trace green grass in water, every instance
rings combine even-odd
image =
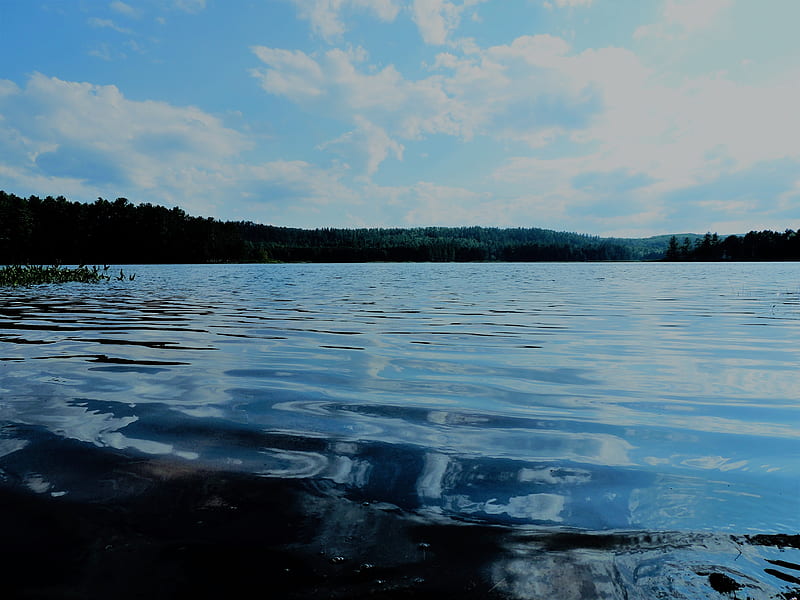
[[[97,266],[89,267],[81,265],[76,268],[69,268],[56,265],[52,266],[20,265],[11,265],[0,268],[0,286],[21,286],[70,282],[97,283],[111,280],[112,276],[108,275],[108,266],[101,270]],[[121,269],[119,275],[112,278],[121,281],[127,279],[133,281],[135,274],[126,277]]]

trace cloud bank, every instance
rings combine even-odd
[[[282,10],[293,11],[299,28],[293,44],[241,43],[235,76],[246,96],[245,109],[203,109],[203,90],[191,104],[159,99],[156,92],[133,99],[121,87],[36,72],[22,79],[0,81],[0,183],[10,191],[63,194],[91,200],[98,195],[126,195],[133,199],[185,206],[190,212],[303,226],[462,225],[538,226],[609,235],[643,235],[667,232],[789,227],[799,216],[800,120],[793,117],[800,99],[800,65],[785,57],[780,64],[763,61],[769,50],[760,38],[737,34],[752,15],[745,4],[729,0],[666,0],[648,3],[649,10],[628,17],[614,39],[597,44],[603,29],[592,26],[613,13],[603,2],[560,0],[501,5],[506,10],[531,11],[533,25],[510,27],[512,20],[496,21],[500,0],[287,0]],[[102,36],[107,62],[119,61],[111,35],[143,40],[146,23],[167,27],[180,14],[187,24],[230,10],[200,1],[174,1],[169,20],[151,6],[112,2],[101,12],[81,16],[83,27]]]

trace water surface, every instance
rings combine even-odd
[[[286,576],[304,570],[311,576],[283,581],[299,597],[346,597],[366,592],[393,597],[447,591],[479,597],[717,597],[726,593],[755,598],[781,598],[799,588],[800,478],[800,268],[795,264],[492,264],[223,265],[131,267],[136,281],[0,289],[0,479],[10,498],[36,499],[29,526],[13,533],[29,537],[42,517],[71,519],[85,507],[121,510],[126,529],[94,513],[84,516],[92,533],[65,535],[72,545],[122,539],[170,553],[163,536],[142,524],[168,514],[201,514],[181,535],[187,546],[202,538],[203,548],[228,547],[248,535],[208,538],[196,521],[230,519],[235,510],[261,528],[275,572]],[[96,594],[97,570],[74,575],[48,574],[53,583]],[[117,556],[111,570],[145,567]],[[193,577],[198,558],[176,562]],[[294,523],[282,537],[274,533],[284,521]],[[287,497],[277,506],[264,498]]]

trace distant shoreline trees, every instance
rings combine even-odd
[[[670,237],[664,259],[670,261],[763,261],[800,260],[800,233],[788,229],[781,233],[766,230],[758,232],[752,231],[743,236],[731,235],[721,239],[717,233],[708,233],[692,242],[688,237],[679,242],[676,236]]]
[[[189,216],[178,207],[170,209],[150,204],[134,205],[123,197],[111,202],[101,198],[91,204],[71,202],[61,196],[41,199],[35,196],[25,199],[0,191],[0,263],[92,264],[97,262],[121,264],[173,262],[177,263],[257,260],[261,257],[244,242],[236,224]]]
[[[591,261],[668,260],[776,260],[800,257],[796,233],[752,232],[743,238],[732,236],[721,241],[715,234],[693,240],[664,236],[639,239],[607,238],[535,228],[442,227],[342,229],[338,228],[302,229],[190,216],[177,206],[171,209],[150,203],[134,204],[121,197],[112,202],[101,198],[92,203],[71,202],[62,196],[22,198],[0,190],[0,264],[191,263],[238,262],[350,262]]]

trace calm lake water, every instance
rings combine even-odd
[[[266,574],[286,597],[388,597],[633,598],[788,598],[800,588],[800,269],[798,263],[718,264],[533,264],[411,264],[135,266],[135,281],[0,289],[0,504],[6,541],[0,563],[19,593],[37,597],[122,597],[151,588],[169,597],[164,581],[209,592]]]

